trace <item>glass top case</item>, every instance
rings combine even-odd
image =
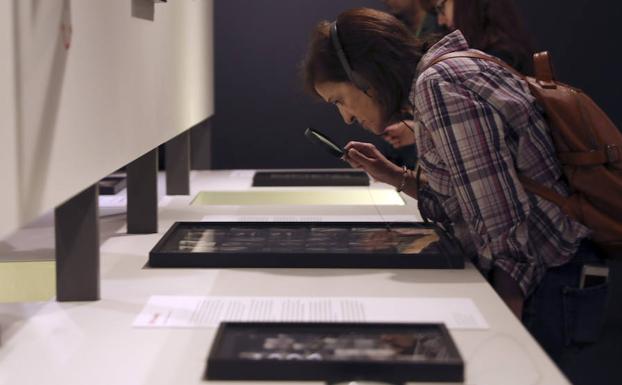
[[[252,223],[202,222],[177,222],[164,236],[150,253],[150,266],[155,267],[351,267],[406,267],[461,268],[464,262],[455,245],[437,228],[417,223],[326,223],[285,223],[263,222]]]
[[[258,380],[343,380],[365,379],[396,382],[411,381],[462,381],[464,372],[462,359],[444,324],[430,323],[396,324],[378,323],[247,322],[224,322],[219,328],[209,355],[206,375],[207,379]]]

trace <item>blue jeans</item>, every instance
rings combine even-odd
[[[524,304],[522,320],[525,326],[553,360],[559,364],[566,353],[596,342],[602,329],[605,318],[605,312],[608,299],[608,283],[579,289],[579,285],[583,264],[605,264],[605,261],[590,241],[586,240],[582,242],[576,254],[571,261],[561,266],[548,269],[540,284]]]

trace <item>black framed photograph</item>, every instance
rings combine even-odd
[[[205,375],[206,379],[215,380],[276,380],[299,381],[324,381],[331,382],[364,380],[400,383],[411,381],[450,382],[462,382],[464,377],[464,363],[446,327],[439,323],[392,324],[388,323],[322,323],[300,322],[225,322],[220,325],[209,353]]]
[[[369,176],[363,171],[347,169],[343,171],[335,170],[313,171],[315,170],[303,171],[295,171],[291,170],[281,171],[259,171],[254,173],[252,187],[259,187],[299,186],[369,186],[370,183]]]
[[[167,232],[151,251],[149,257],[149,267],[202,267],[223,268],[228,267],[315,268],[464,268],[464,258],[458,246],[439,229],[431,225],[408,222],[356,222],[320,222],[314,223],[292,222],[177,222]]]
[[[101,179],[98,183],[98,189],[100,195],[114,195],[126,188],[127,182],[125,174],[113,174]]]

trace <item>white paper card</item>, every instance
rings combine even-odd
[[[216,297],[194,296],[152,296],[134,322],[134,327],[161,328],[217,327],[221,321],[252,321],[293,322],[298,321],[321,322],[444,322],[449,329],[486,329],[490,327],[471,299],[467,298],[416,298],[338,297],[334,298],[318,297]]]
[[[118,195],[99,195],[99,208],[125,208],[127,204],[127,198],[126,194],[122,194]],[[162,196],[157,203],[159,207],[166,206],[172,201],[172,197],[168,196]]]
[[[202,222],[320,222],[324,221],[323,216],[300,216],[288,215],[278,216],[256,215],[207,215],[202,218]]]
[[[408,214],[409,215],[401,214],[397,215],[393,214],[380,216],[381,215],[319,215],[315,216],[303,215],[298,216],[294,215],[268,216],[269,215],[207,215],[202,218],[202,222],[376,222],[380,223],[389,222],[421,222],[422,220],[418,213]]]
[[[230,178],[252,178],[255,174],[255,170],[232,170],[230,174]]]
[[[127,201],[126,195],[125,194],[121,195],[99,195],[99,207],[126,207]]]

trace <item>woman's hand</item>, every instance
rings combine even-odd
[[[404,170],[388,160],[372,143],[353,142],[348,143],[345,147],[345,154],[343,159],[355,168],[362,168],[375,179],[381,182],[387,183],[394,186],[399,186],[403,177]]]
[[[398,122],[387,127],[384,131],[382,135],[385,140],[395,148],[398,148],[413,144],[415,143],[415,139],[414,134],[412,127],[414,127],[414,121],[410,120]]]

